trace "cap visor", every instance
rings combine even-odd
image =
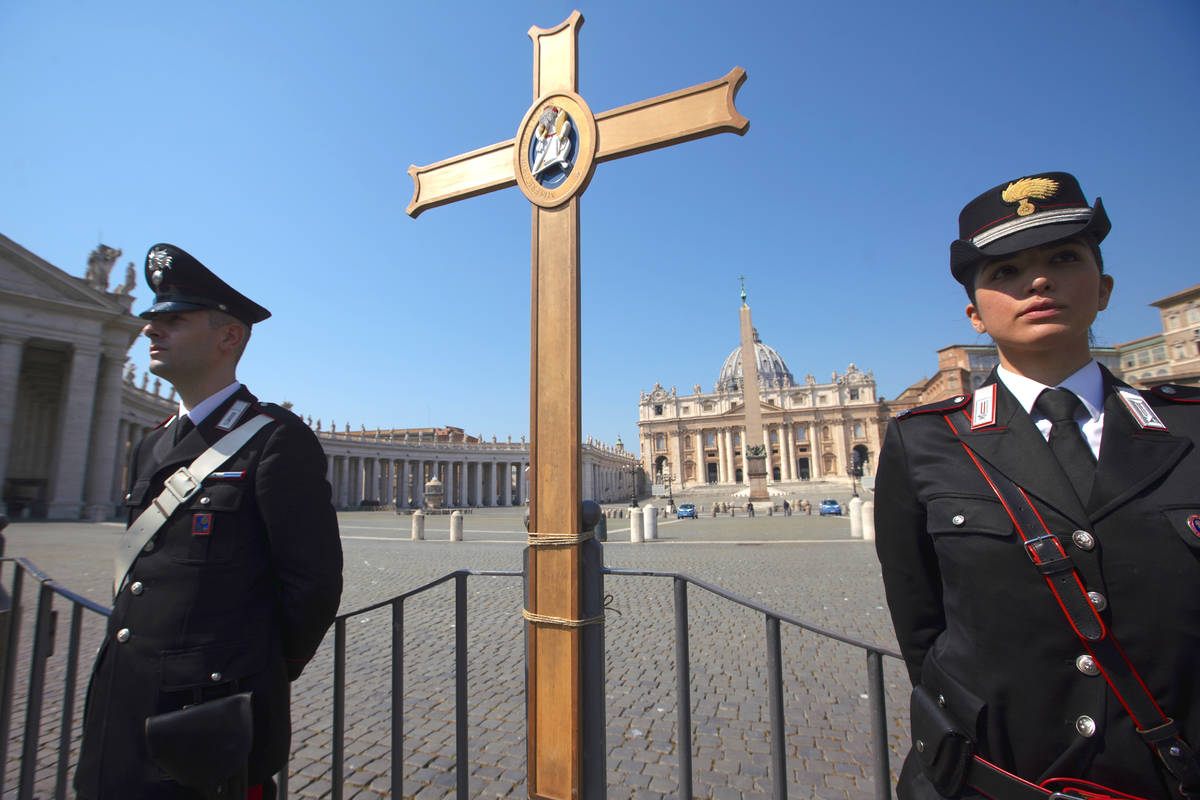
[[[150,319],[154,316],[169,313],[187,312],[207,309],[209,306],[180,301],[167,301],[157,303],[152,306],[138,315],[142,319]]]

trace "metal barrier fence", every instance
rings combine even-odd
[[[782,623],[862,650],[866,655],[875,798],[888,800],[892,797],[883,673],[883,656],[901,658],[898,652],[799,620],[682,573],[644,570],[604,568],[605,576],[667,578],[673,580],[677,708],[676,734],[680,797],[693,797],[691,671],[689,639],[688,585],[762,615],[765,622],[771,747],[770,775],[774,800],[786,800],[788,791],[781,639]],[[106,617],[110,610],[64,588],[25,559],[0,559],[14,564],[10,594],[0,585],[0,789],[5,790],[7,757],[25,574],[38,583],[18,782],[18,800],[33,798],[38,745],[46,683],[46,666],[54,648],[58,612],[52,607],[56,595],[72,604],[55,770],[54,798],[67,797],[67,780],[78,683],[79,644],[83,613],[90,612]],[[458,570],[396,597],[339,615],[334,622],[331,766],[331,798],[342,800],[345,781],[346,641],[348,619],[389,607],[391,614],[391,797],[403,797],[405,601],[453,580],[454,586],[454,617],[456,798],[469,798],[467,647],[467,582],[470,577],[523,577],[520,571]],[[288,773],[286,769],[277,776],[279,800],[287,800]]]

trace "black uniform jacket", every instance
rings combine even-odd
[[[115,603],[89,686],[76,788],[82,798],[179,797],[180,789],[148,758],[144,730],[146,718],[210,697],[251,690],[254,728],[248,779],[253,786],[285,766],[290,744],[289,684],[312,656],[337,612],[342,586],[342,552],[323,450],[312,431],[292,413],[275,405],[260,405],[244,386],[175,444],[177,422],[150,432],[134,453],[127,504],[131,522],[163,489],[165,477],[191,462],[226,433],[217,427],[235,401],[250,402],[239,424],[262,412],[274,418],[183,503],[138,556]]]
[[[974,738],[979,755],[1034,783],[1053,776],[1081,777],[1148,798],[1167,795],[1166,774],[1101,675],[1086,675],[1075,664],[1084,649],[1024,549],[1010,519],[946,420],[952,421],[973,454],[1023,488],[1076,565],[1087,591],[1100,593],[1108,602],[1100,615],[1167,715],[1180,722],[1183,739],[1200,747],[1200,538],[1188,523],[1200,508],[1200,389],[1164,386],[1141,393],[1169,430],[1142,429],[1113,388],[1122,385],[1105,369],[1104,430],[1091,497],[1081,502],[1030,417],[996,377],[996,423],[971,430],[971,395],[910,411],[890,423],[880,458],[876,488],[876,545],[897,637],[912,681],[946,697],[949,711]],[[911,751],[897,788],[901,798],[937,798]],[[1095,547],[1084,550],[1072,540],[1075,530],[1094,534]]]

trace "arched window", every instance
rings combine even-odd
[[[861,421],[855,421],[853,425],[853,436],[856,438],[863,438],[864,434],[864,427]]]
[[[795,432],[797,441],[807,441],[807,425],[798,425]]]
[[[661,450],[665,449],[665,437],[662,433],[655,436],[655,450]]]

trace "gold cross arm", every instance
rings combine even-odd
[[[597,163],[725,132],[744,134],[750,123],[735,107],[736,94],[746,78],[746,71],[737,66],[723,78],[597,114]],[[515,138],[425,166],[410,166],[408,172],[414,180],[414,195],[405,212],[414,218],[427,209],[515,185],[513,149]]]

